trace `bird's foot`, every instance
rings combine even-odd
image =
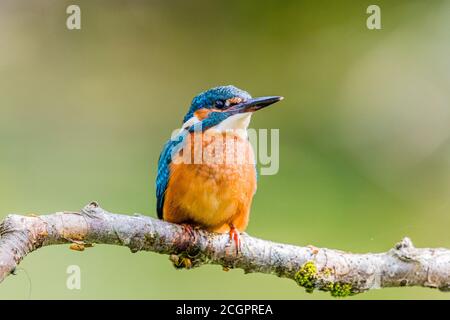
[[[184,234],[188,235],[189,237],[194,243],[197,238],[196,236],[196,232],[199,228],[200,227],[189,225],[191,224],[189,224],[184,223],[180,225],[182,226],[184,230]]]
[[[232,245],[234,241],[236,251],[236,255],[239,255],[240,251],[241,247],[240,249],[241,244],[240,235],[239,231],[234,226],[230,226],[229,237],[230,235],[230,242]]]
[[[185,223],[179,225],[183,228],[179,235],[179,239],[176,240],[178,252],[178,254],[172,254],[169,259],[171,260],[175,268],[180,269],[189,269],[193,267],[197,262],[198,251],[195,248],[195,244],[197,240],[197,231],[200,227]]]
[[[228,271],[233,268],[233,261],[239,256],[241,247],[240,234],[238,230],[234,226],[230,226],[229,235],[229,240],[226,251],[225,252],[225,264],[223,265],[223,269],[224,271]],[[231,252],[228,250],[231,249]]]

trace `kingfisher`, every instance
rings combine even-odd
[[[218,233],[229,233],[230,242],[235,242],[238,252],[240,244],[239,235],[247,229],[252,200],[257,188],[257,176],[253,150],[249,140],[247,129],[253,113],[277,102],[284,98],[280,96],[270,96],[254,98],[247,92],[231,85],[214,87],[201,93],[194,97],[181,127],[164,146],[159,158],[156,182],[157,214],[160,219],[170,222],[184,225],[190,233],[195,227]]]

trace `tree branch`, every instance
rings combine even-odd
[[[242,234],[240,252],[236,253],[234,245],[230,245],[228,235],[210,233],[202,230],[187,231],[185,227],[140,215],[131,216],[109,213],[93,202],[79,212],[62,212],[39,216],[8,215],[0,226],[0,281],[7,277],[27,254],[43,246],[70,243],[72,249],[81,250],[94,244],[107,244],[127,246],[133,252],[144,250],[170,255],[170,259],[176,267],[191,268],[207,264],[221,265],[226,270],[232,268],[242,268],[246,273],[255,272],[270,274],[295,280],[309,292],[317,289],[330,292],[333,296],[344,296],[362,292],[375,288],[406,286],[419,286],[435,288],[445,291],[450,291],[450,250],[441,248],[433,249],[423,249],[415,248],[409,239],[405,238],[392,249],[384,253],[354,254],[332,249],[286,245],[254,238],[246,234]]]

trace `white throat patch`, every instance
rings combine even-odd
[[[247,129],[249,125],[251,118],[252,113],[239,113],[241,114],[236,114],[229,117],[214,127],[213,128],[218,131],[223,131],[237,129]]]
[[[217,125],[210,129],[220,132],[230,132],[230,131],[239,136],[243,139],[247,139],[248,135],[247,133],[247,129],[250,123],[252,113],[242,113],[234,115],[229,117]]]
[[[241,113],[239,114],[233,115],[229,117],[217,125],[209,129],[214,131],[221,132],[231,131],[236,130],[236,133],[244,138],[248,137],[246,129],[248,128],[251,119],[252,113]],[[195,115],[188,120],[184,123],[179,133],[181,133],[184,129],[189,127],[195,124],[201,122]]]

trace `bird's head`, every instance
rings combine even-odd
[[[277,96],[272,96],[253,98],[249,93],[229,84],[228,86],[221,86],[210,89],[199,94],[193,99],[189,110],[184,119],[183,128],[187,129],[200,122],[202,123],[203,130],[213,128],[220,130],[246,129],[250,121],[252,113],[266,107],[283,99],[283,97]]]

